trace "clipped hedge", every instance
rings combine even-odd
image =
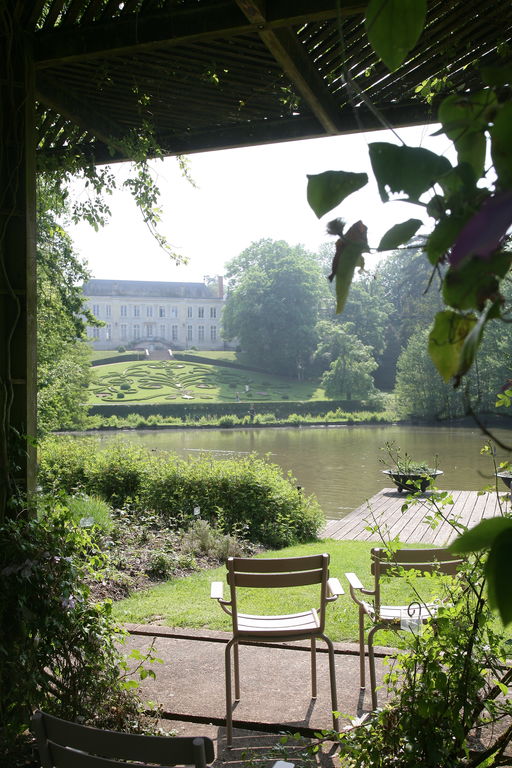
[[[115,403],[92,405],[89,410],[89,415],[114,416],[125,417],[133,413],[147,417],[152,415],[199,418],[207,415],[218,417],[226,415],[235,415],[241,417],[247,415],[250,406],[254,406],[255,413],[275,413],[276,419],[285,418],[294,413],[301,415],[309,414],[314,415],[322,415],[338,409],[348,412],[357,412],[363,410],[382,411],[382,406],[377,403],[373,404],[362,401],[327,400],[309,401],[284,401],[213,403],[135,403],[121,404]]]
[[[59,437],[46,439],[40,446],[39,481],[44,492],[60,490],[69,493],[80,489],[89,494],[96,494],[115,506],[128,505],[132,513],[153,511],[178,528],[186,529],[195,518],[194,507],[200,507],[201,517],[228,533],[236,533],[265,546],[278,548],[315,539],[324,519],[316,498],[303,495],[297,490],[295,478],[284,475],[279,467],[255,455],[245,456],[241,459],[213,460],[209,457],[195,457],[188,461],[171,454],[157,456],[123,442],[100,449],[95,440]]]

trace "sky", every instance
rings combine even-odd
[[[171,157],[151,163],[161,194],[162,219],[160,229],[177,253],[189,262],[178,267],[157,244],[145,225],[128,191],[117,191],[109,200],[112,215],[109,223],[96,233],[86,222],[67,228],[79,253],[95,278],[112,279],[178,281],[202,281],[204,277],[223,274],[225,263],[240,253],[253,242],[265,238],[284,240],[291,245],[301,244],[315,252],[322,243],[334,243],[334,239],[326,234],[326,223],[336,216],[344,218],[348,226],[360,219],[367,225],[369,245],[376,248],[381,236],[394,224],[410,218],[423,218],[421,209],[406,203],[394,202],[382,203],[372,176],[368,156],[368,143],[375,141],[398,141],[389,131],[357,134],[189,155],[190,174],[197,187],[192,186],[182,175],[176,159]],[[327,170],[366,171],[370,178],[369,184],[348,198],[319,221],[306,200],[307,174],[320,173]],[[399,129],[400,138],[412,146],[424,146],[439,153],[447,152],[449,142],[445,136],[432,137],[438,125]],[[120,182],[127,176],[127,167],[122,163],[112,167]],[[366,260],[369,267],[375,266],[379,256],[373,255]],[[75,193],[82,197],[86,191],[76,188]]]

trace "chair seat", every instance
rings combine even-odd
[[[238,621],[237,636],[279,637],[286,636],[300,636],[306,633],[310,634],[316,630],[320,631],[320,621],[316,610],[314,609],[300,613],[280,615],[262,615],[238,614]]]
[[[364,608],[366,614],[376,623],[382,622],[395,623],[400,624],[403,619],[419,620],[424,622],[431,618],[436,616],[438,611],[438,604],[434,603],[426,604],[422,604],[420,609],[417,605],[381,605],[379,615],[376,616],[374,607],[371,603],[363,602]]]

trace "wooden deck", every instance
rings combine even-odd
[[[402,542],[433,544],[441,546],[447,544],[455,538],[457,534],[449,523],[443,521],[434,529],[425,520],[434,509],[427,492],[406,511],[402,513],[402,507],[406,501],[406,495],[397,493],[396,489],[385,488],[342,519],[329,520],[321,536],[338,540],[354,540],[379,541],[392,539],[396,537]],[[457,520],[465,526],[472,527],[482,519],[496,516],[501,514],[496,493],[486,493],[480,496],[476,491],[449,491],[453,499],[453,503],[444,507],[443,515]],[[501,505],[510,505],[507,494],[500,494]],[[367,527],[379,525],[381,535],[370,532]]]

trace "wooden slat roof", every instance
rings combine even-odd
[[[473,63],[488,64],[512,60],[512,4],[506,0],[429,0],[426,29],[418,45],[398,71],[391,73],[378,61],[366,38],[363,20],[365,2],[342,0],[339,18],[335,0],[90,0],[17,0],[19,19],[29,38],[36,66],[38,149],[40,157],[57,158],[78,147],[99,162],[124,159],[131,154],[131,140],[146,124],[154,128],[156,141],[167,155],[337,134],[384,127],[386,121],[395,126],[425,123],[435,119],[435,109],[419,99],[416,90],[427,78],[440,78],[447,73],[450,87],[462,90],[477,87],[478,77]]]

